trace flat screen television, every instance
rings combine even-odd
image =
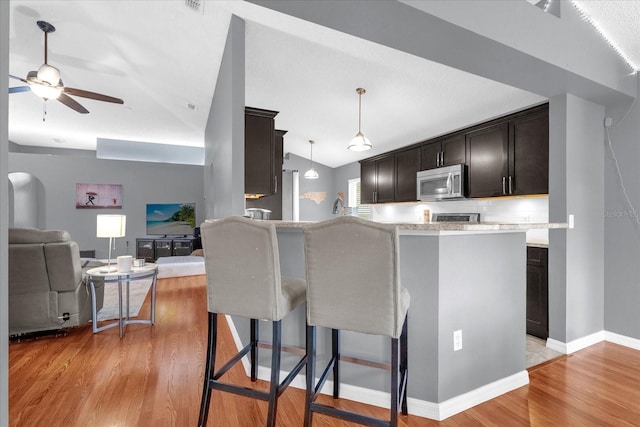
[[[162,204],[146,204],[146,229],[147,235],[154,236],[158,235],[165,236],[193,235],[195,225],[195,203],[181,203],[171,204],[166,203]]]

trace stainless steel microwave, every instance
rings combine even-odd
[[[417,172],[417,199],[423,201],[435,201],[457,199],[465,198],[465,164],[459,164],[450,166],[427,170]]]

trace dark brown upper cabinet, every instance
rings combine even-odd
[[[548,194],[549,158],[549,126],[548,109],[534,114],[528,115],[515,119],[509,123],[509,136],[510,140],[509,165],[511,184],[511,195],[519,195]]]
[[[549,132],[548,105],[542,105],[430,140],[361,161],[361,203],[366,204],[416,200],[416,171],[464,163],[467,167],[467,197],[472,198],[542,194],[548,194]]]
[[[548,165],[549,157],[548,106],[543,106],[524,113],[515,115],[502,122],[466,133],[468,176],[468,197],[485,197],[542,194],[548,194]]]
[[[503,123],[470,132],[466,134],[467,149],[468,197],[487,197],[507,195],[508,159],[508,123]]]
[[[421,164],[421,147],[415,148],[399,152],[395,154],[395,201],[399,202],[416,201],[417,190],[416,185],[416,173],[420,170]]]
[[[421,147],[421,166],[420,170],[425,170],[440,167],[466,163],[466,142],[464,133],[459,134],[446,137],[446,138],[427,143]]]
[[[361,204],[384,203],[395,201],[395,155],[391,154],[382,157],[361,162]]]
[[[245,107],[245,194],[264,195],[274,194],[277,180],[276,171],[275,146],[275,130],[274,119],[278,112],[250,107]]]
[[[274,174],[275,178],[274,185],[274,191],[271,195],[262,197],[257,199],[246,199],[246,208],[258,208],[269,209],[271,212],[270,219],[277,220],[282,220],[282,197],[283,199],[282,189],[283,148],[284,137],[287,132],[286,130],[280,130],[276,129],[274,132],[274,151],[275,169]]]

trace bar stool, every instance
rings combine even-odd
[[[215,389],[257,399],[268,401],[267,427],[273,427],[276,421],[277,398],[306,364],[306,354],[283,381],[279,382],[281,347],[281,319],[305,301],[306,286],[303,279],[281,277],[277,239],[274,225],[240,217],[229,217],[221,220],[204,222],[201,228],[207,283],[208,311],[208,346],[199,421],[201,427],[206,425],[212,391]],[[219,380],[225,373],[246,354],[250,352],[251,372],[251,381],[255,382],[257,378],[258,348],[259,340],[258,319],[272,321],[272,348],[270,390],[265,392],[230,384]],[[250,319],[250,342],[216,372],[215,363],[217,336],[217,314],[235,315]]]
[[[399,245],[396,227],[346,216],[305,227],[304,232],[304,241],[307,287],[307,364],[306,372],[307,396],[305,411],[305,427],[311,426],[313,413],[317,412],[349,421],[371,426],[396,426],[399,404],[403,414],[407,415],[407,315],[410,299],[408,291],[400,285],[398,249]],[[329,373],[333,371],[333,398],[339,398],[340,378],[340,330],[391,337],[391,387],[390,422],[318,403],[316,399]],[[315,385],[316,341],[316,330],[318,326],[332,329],[332,357]]]

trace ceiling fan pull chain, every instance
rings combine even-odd
[[[43,117],[42,121],[45,122],[46,114],[47,114],[46,109],[46,105],[47,105],[46,101],[44,102],[43,103]]]

